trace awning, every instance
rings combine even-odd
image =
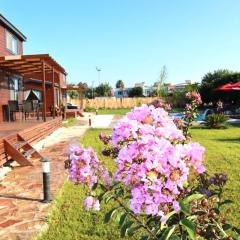
[[[37,54],[35,55],[18,55],[4,56],[0,57],[0,67],[2,67],[8,70],[24,75],[24,74],[41,73],[42,71],[42,65],[44,61],[44,68],[45,72],[52,71],[53,68],[56,71],[65,75],[67,75],[67,74],[64,68],[60,65],[48,54]]]
[[[216,88],[215,91],[227,91],[240,90],[240,82],[236,82],[238,83],[230,84],[231,83],[227,84],[226,84]]]
[[[231,88],[232,84],[228,83],[228,84],[223,85],[216,88],[215,91],[231,91],[232,89]]]

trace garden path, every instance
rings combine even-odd
[[[15,166],[13,170],[9,172],[6,176],[0,183],[0,240],[26,240],[30,239],[46,226],[47,215],[49,210],[50,204],[42,203],[41,200],[43,198],[42,189],[42,166],[39,160],[33,162],[34,166],[32,167],[21,167]],[[67,150],[70,144],[79,143],[79,139],[88,127],[89,114],[85,114],[85,117],[78,120],[78,124],[68,128],[61,128],[55,131],[52,135],[37,143],[34,147],[44,156],[48,157],[51,161],[51,192],[53,196],[59,191],[66,177],[66,171],[64,168],[64,162],[67,158]],[[111,127],[119,119],[114,117],[114,115],[95,115],[91,114],[92,123],[92,127],[99,128],[104,128]]]
[[[32,167],[19,167],[17,166],[10,172],[6,176],[0,183],[0,239],[5,240],[9,239],[14,240],[26,240],[30,239],[40,231],[46,224],[46,218],[50,204],[42,203],[41,200],[43,198],[42,189],[42,168],[41,164],[38,160],[33,162],[34,166]],[[81,137],[87,128],[87,121],[84,125],[79,125],[67,128],[62,128],[58,130],[44,140],[36,144],[35,148],[39,149],[42,148],[40,152],[43,156],[47,156],[51,161],[51,192],[53,196],[58,192],[66,178],[66,172],[64,168],[64,162],[67,158],[67,150],[70,143],[79,142],[80,135]]]

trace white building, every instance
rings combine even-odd
[[[129,96],[129,92],[130,88],[115,88],[113,91],[113,96],[117,98],[124,98]]]

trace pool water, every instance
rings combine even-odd
[[[205,121],[207,116],[213,113],[212,110],[208,109],[207,109],[203,111],[201,111],[199,112],[197,117],[196,120],[197,121]],[[179,118],[183,118],[184,116],[184,114],[182,113],[171,113],[168,115],[174,119]]]

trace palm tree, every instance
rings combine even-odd
[[[116,83],[116,88],[122,88],[123,90],[124,86],[124,82],[122,80],[118,80]]]

